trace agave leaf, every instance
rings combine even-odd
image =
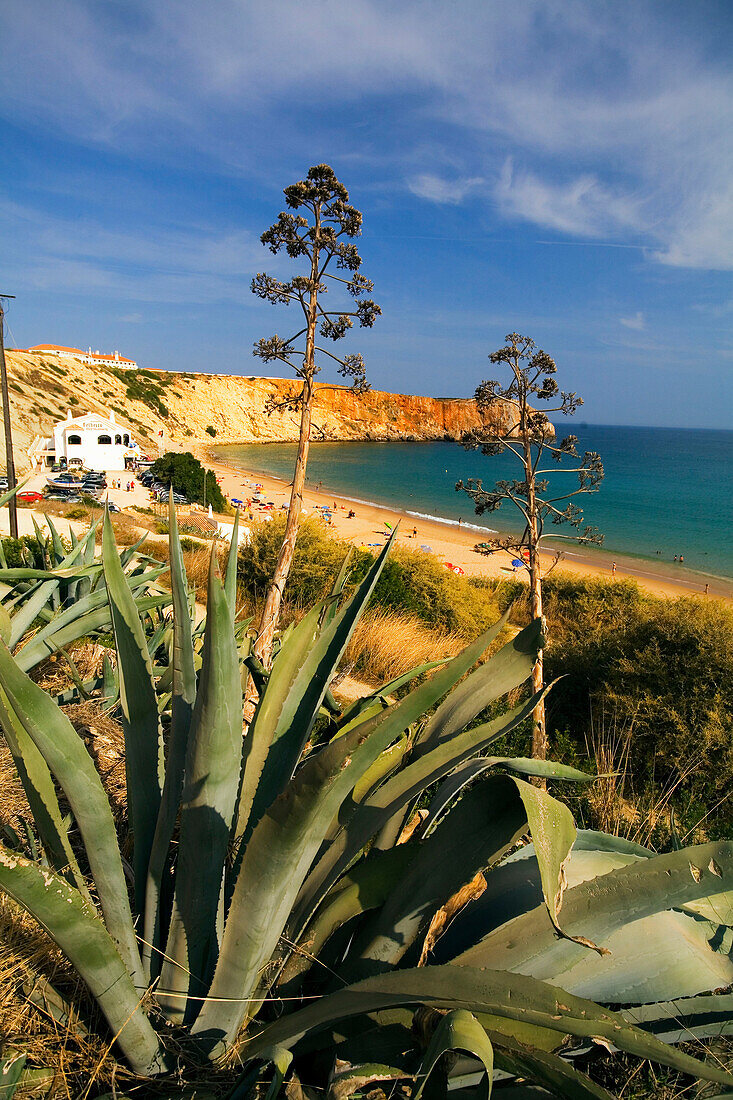
[[[307,872],[339,808],[363,774],[386,747],[462,677],[481,654],[485,636],[481,637],[402,701],[332,741],[306,761],[288,787],[261,818],[245,849],[233,894],[218,967],[210,991],[210,999],[204,1006],[194,1031],[200,1034],[208,1031],[210,1040],[232,1041],[246,1012],[245,997],[251,996],[262,966],[270,959]],[[300,921],[308,918],[330,883],[321,878],[316,889],[298,902]],[[474,739],[464,752],[476,751],[482,733],[473,730]],[[491,737],[505,731],[506,721],[492,725]],[[435,753],[449,753],[451,746],[439,746]]]
[[[713,1065],[701,1062],[627,1023],[622,1016],[547,983],[522,975],[467,966],[446,965],[400,970],[370,978],[340,990],[270,1024],[245,1044],[241,1052],[244,1058],[264,1057],[272,1046],[285,1045],[290,1049],[306,1035],[322,1029],[335,1021],[392,1007],[424,1004],[446,1009],[463,1008],[475,1013],[485,1011],[505,1018],[538,1025],[565,1035],[608,1040],[617,1048],[680,1070],[693,1076],[728,1085],[733,1085],[733,1075]]]
[[[279,981],[279,991],[283,996],[294,993],[296,978],[300,982],[317,960],[323,946],[334,932],[354,917],[383,905],[408,869],[413,857],[411,846],[405,844],[386,850],[372,849],[368,855],[339,880],[326,897],[298,943],[298,949],[292,953]]]
[[[342,609],[323,628],[313,644],[310,631],[317,628],[316,607],[296,628],[274,663],[272,673],[247,740],[257,739],[259,751],[251,747],[245,761],[245,768],[238,820],[241,828],[247,803],[252,798],[247,821],[250,830],[287,785],[314,725],[319,709],[340,659],[351,637],[357,621],[374,589],[394,539],[392,535],[364,579]],[[278,667],[286,652],[288,659],[281,679]],[[263,744],[268,746],[260,768],[259,762]],[[253,780],[259,766],[260,770],[255,794]],[[274,695],[273,703],[269,699],[271,690]]]
[[[382,685],[370,694],[356,700],[342,712],[339,722],[340,729],[352,721],[365,710],[373,706],[385,697],[395,693],[404,686],[426,673],[447,663],[447,658],[425,663],[415,667]]]
[[[12,650],[16,646],[49,601],[53,591],[58,589],[60,581],[56,580],[47,580],[39,585],[34,594],[21,606],[13,617],[12,630],[8,644]],[[59,565],[66,568],[72,566],[82,553],[84,542],[82,541],[73,546],[71,551],[61,561]]]
[[[712,890],[733,887],[733,842],[716,842],[629,863],[567,890],[563,902],[563,928],[566,934],[592,938],[596,943],[606,944],[614,932],[630,923],[707,896]],[[543,907],[536,907],[499,927],[456,957],[455,964],[498,967],[530,973],[539,978],[571,977],[570,969],[585,961],[585,948],[568,940],[558,940]],[[603,982],[605,973],[612,974],[617,965],[624,965],[612,953],[594,961],[593,972],[596,982]],[[708,869],[712,860],[720,875]],[[706,975],[702,973],[703,988]]]
[[[348,578],[353,554],[353,547],[350,546],[343,561],[337,577],[332,588],[329,599],[323,609],[320,621],[321,628],[330,624],[336,615],[340,598],[343,594],[344,588]]]
[[[12,621],[7,609],[4,604],[0,604],[0,638],[7,644],[9,643],[12,632]]]
[[[228,556],[224,583],[225,591],[232,615],[232,621],[234,621],[236,614],[237,580],[237,574],[239,543],[239,533],[240,511],[238,507],[236,510]]]
[[[92,633],[111,629],[111,615],[105,586],[79,599],[68,608],[62,610],[25,645],[16,656],[19,665],[24,671],[28,671],[58,649],[69,645],[80,638]],[[149,596],[134,596],[139,612],[152,608],[166,605],[169,601],[168,594],[160,592]],[[134,593],[152,583],[163,569],[135,578],[130,578],[129,583]]]
[[[519,780],[515,780],[526,811],[529,828],[535,847],[540,873],[544,900],[556,931],[562,935],[567,935],[559,926],[559,913],[563,903],[563,896],[566,884],[565,867],[576,836],[576,830],[571,812],[566,805],[548,797],[543,790]],[[594,946],[586,941],[586,946]]]
[[[30,475],[18,483],[12,488],[0,496],[0,508],[2,508],[15,494],[19,492],[30,479]]]
[[[43,869],[0,845],[0,887],[31,914],[52,937],[77,970],[96,999],[133,1071],[144,1075],[163,1071],[163,1052],[158,1039],[140,1004],[139,995],[124,964],[103,924],[77,891],[62,878]]]
[[[451,772],[456,766],[517,726],[529,715],[548,689],[492,721],[454,736],[450,741],[439,743],[435,749],[409,764],[388,780],[372,795],[356,807],[354,814],[320,857],[301,889],[291,919],[291,932],[296,936],[321,898],[380,828],[398,811],[431,784]],[[461,675],[460,669],[466,661],[465,654],[458,657],[394,708],[397,713],[402,705],[416,696],[422,697],[423,689],[438,683],[443,689],[452,670],[456,681]]]
[[[270,676],[261,687],[260,699],[244,745],[243,779],[238,804],[235,836],[242,837],[249,822],[255,798],[273,741],[285,736],[293,717],[295,705],[295,686],[300,670],[315,639],[321,607],[318,605],[305,615],[283,644],[273,664]]]
[[[381,908],[362,929],[352,950],[358,960],[346,964],[346,977],[350,980],[397,966],[439,908],[477,873],[498,860],[521,836],[527,827],[527,816],[515,781],[506,776],[496,775],[473,787],[425,840],[399,846],[412,851],[411,862]]]
[[[665,1042],[674,1044],[699,1039],[711,1039],[733,1034],[733,994],[714,995],[675,999],[674,1001],[645,1004],[623,1009],[621,1013],[627,1021],[651,1032]]]
[[[84,745],[66,716],[49,695],[20,670],[6,646],[0,640],[0,682],[9,706],[34,743],[66,795],[83,838],[107,928],[136,985],[144,988],[138,951],[114,823],[108,801],[95,767]]]
[[[97,564],[72,566],[68,568],[40,569],[29,567],[21,567],[3,568],[2,573],[2,580],[8,583],[16,583],[24,581],[57,579],[62,580],[98,575],[101,570],[101,565]]]
[[[614,1100],[614,1096],[604,1088],[570,1066],[566,1061],[554,1054],[528,1047],[505,1035],[493,1036],[496,1049],[496,1062],[498,1067],[519,1077],[528,1078],[547,1088],[555,1095],[568,1100]]]
[[[80,890],[86,900],[92,904],[75,856],[69,842],[67,830],[63,822],[53,781],[49,768],[0,688],[0,718],[5,736],[34,819],[43,848],[50,865]]]
[[[487,1097],[491,1097],[493,1076],[494,1053],[491,1041],[478,1020],[469,1012],[463,1009],[458,1009],[449,1012],[441,1018],[431,1038],[420,1065],[416,1078],[413,1094],[414,1100],[420,1100],[428,1079],[439,1059],[447,1052],[461,1050],[471,1055],[482,1063],[487,1077]]]
[[[145,635],[135,601],[122,568],[108,511],[106,510],[103,529],[102,552],[106,585],[109,599],[118,658],[118,672],[122,720],[125,743],[128,810],[134,839],[133,865],[138,913],[144,909],[147,872],[160,803],[164,768],[162,731],[157,710],[151,663]]]
[[[164,933],[161,927],[161,888],[169,856],[169,848],[181,799],[185,762],[196,695],[196,674],[188,599],[188,587],[171,489],[169,499],[169,551],[173,613],[173,636],[171,670],[171,724],[165,775],[160,806],[149,863],[145,905],[143,961],[153,978],[159,973],[161,960],[160,949]]]
[[[527,784],[512,776],[494,775],[475,785],[424,841],[418,843],[410,866],[384,905],[359,935],[356,948],[367,963],[358,975],[397,965],[437,910],[478,872],[497,862],[529,827],[538,854],[543,885],[550,900],[556,897],[563,879],[563,868],[575,836],[575,830],[567,807],[539,789],[531,787],[532,797],[527,799]]]
[[[66,551],[58,531],[53,522],[50,516],[46,513],[45,519],[50,531],[54,556],[55,560],[54,564],[58,565],[62,563],[66,556]]]
[[[528,679],[534,665],[542,634],[541,619],[533,621],[475,671],[445,700],[428,721],[418,740],[415,752],[418,756],[430,751],[442,740],[450,738],[453,734],[462,729],[493,701]],[[506,623],[510,612],[509,608],[486,636],[486,647],[498,636]]]
[[[208,586],[207,619],[201,675],[192,720],[186,761],[173,913],[159,989],[159,999],[173,1019],[184,1014],[187,1022],[194,1018],[201,1002],[196,1000],[206,993],[219,953],[223,874],[239,781],[242,749],[242,701],[237,650],[232,627],[231,613],[224,588],[216,575],[216,551],[212,548]]]
[[[26,1054],[14,1054],[0,1059],[0,1100],[12,1100],[21,1079],[27,1058]]]

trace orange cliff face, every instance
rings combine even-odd
[[[160,448],[203,452],[213,444],[298,441],[300,412],[284,409],[268,414],[269,403],[284,398],[294,385],[290,380],[217,374],[186,374],[149,370],[126,371],[43,354],[7,352],[7,359],[16,462],[20,471],[29,464],[23,459],[35,436],[51,436],[55,422],[65,417],[67,409],[108,413],[113,408],[118,422],[130,430],[145,451],[156,456]],[[372,390],[360,396],[346,386],[316,384],[312,439],[316,441],[398,441],[459,440],[463,432],[480,425],[474,400],[401,395]],[[497,423],[509,427],[510,404],[497,405]]]

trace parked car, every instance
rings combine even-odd
[[[43,494],[34,490],[25,490],[17,493],[16,500],[20,503],[36,503],[44,499]]]
[[[7,476],[0,476],[0,491],[5,491],[9,488],[9,484]]]
[[[107,504],[109,512],[118,513],[122,511],[122,510],[116,503],[109,501]]]
[[[81,498],[77,493],[69,492],[52,491],[46,493],[44,499],[48,501],[56,501],[74,504],[81,502]]]
[[[51,468],[52,473],[56,473],[66,471],[67,467],[67,463],[65,458],[58,462],[53,464]]]

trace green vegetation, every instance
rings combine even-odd
[[[494,1066],[566,1095],[609,1097],[562,1056],[569,1039],[596,1042],[730,1088],[733,1077],[713,1063],[699,1062],[633,1023],[636,1013],[666,1039],[688,1025],[700,1036],[718,1032],[728,996],[702,997],[695,962],[705,950],[717,986],[733,980],[727,949],[733,897],[733,848],[723,842],[658,855],[599,834],[577,833],[569,810],[526,777],[588,783],[589,775],[546,761],[485,756],[489,746],[531,715],[536,695],[476,726],[478,713],[527,681],[542,637],[536,620],[475,668],[504,625],[500,621],[391,706],[392,682],[341,710],[328,690],[350,636],[374,591],[390,549],[386,546],[348,599],[341,573],[330,598],[281,636],[269,675],[248,651],[247,622],[235,622],[236,554],[230,552],[222,584],[212,554],[205,625],[194,627],[173,509],[169,511],[173,619],[150,621],[132,593],[140,572],[116,550],[110,517],[105,518],[99,593],[113,622],[117,659],[104,699],[123,726],[127,813],[117,823],[86,745],[57,703],[24,673],[19,659],[0,641],[0,719],[28,805],[28,829],[9,832],[0,848],[0,888],[49,932],[87,988],[76,983],[69,1004],[43,977],[40,1000],[55,1007],[53,1037],[68,1067],[70,1049],[101,1033],[110,1040],[92,1070],[100,1092],[126,1081],[120,1061],[140,1077],[157,1076],[156,1095],[248,1095],[264,1068],[274,1098],[289,1070],[289,1091],[339,1086],[346,1097],[354,1074],[362,1091],[386,1078],[419,1093],[439,1061],[432,1087],[443,1097],[456,1066],[449,1051],[469,1052],[490,1079]],[[243,743],[243,661],[261,696]],[[480,897],[439,936],[467,882]],[[88,1077],[65,1082],[66,1095],[79,1095],[89,1082]],[[614,943],[601,962],[592,940]],[[588,997],[628,1006],[613,1013]],[[415,799],[423,797],[428,813],[412,817]],[[426,670],[421,667],[400,678],[403,688]],[[5,573],[10,590],[29,579]],[[722,933],[716,945],[709,942],[712,919]],[[128,895],[123,855],[135,883]],[[644,916],[644,937],[633,923]]]
[[[168,378],[162,373],[143,370],[126,370],[116,367],[109,367],[109,371],[125,384],[128,399],[141,401],[164,418],[169,417],[169,410],[162,399],[166,388],[172,380]]]
[[[191,452],[174,453],[168,452],[155,461],[152,467],[152,473],[162,484],[184,494],[189,501],[209,505],[218,512],[225,513],[230,510],[212,471],[207,469],[204,475],[204,468]]]
[[[449,632],[460,632],[467,640],[473,638],[495,620],[498,614],[498,602],[492,587],[461,578],[450,572],[434,558],[421,552],[398,546],[386,561],[372,596],[372,603],[416,618],[427,624]],[[319,520],[310,517],[300,524],[297,543],[284,597],[292,609],[307,607],[326,596],[334,582],[349,547],[348,543],[331,537]],[[240,555],[239,581],[244,595],[255,604],[263,598],[270,582],[285,529],[285,519],[281,514],[270,522],[251,525],[250,544]],[[352,556],[349,583],[352,587],[364,577],[373,560],[372,553],[356,549]]]
[[[561,676],[546,704],[551,755],[586,768],[589,755],[601,771],[622,769],[610,808],[573,802],[577,811],[589,824],[652,840],[661,849],[671,845],[670,810],[674,812],[679,832],[701,840],[729,835],[733,829],[733,679],[733,610],[716,600],[668,599],[645,595],[634,581],[609,581],[554,572],[543,581],[549,641],[544,654],[548,683]],[[444,636],[455,632],[471,640],[502,612],[511,608],[511,622],[520,625],[530,616],[527,587],[519,581],[456,577],[430,556],[400,548],[387,560],[369,605],[404,618],[403,634],[414,618],[436,630],[436,653],[445,645]],[[299,616],[301,609],[328,595],[348,545],[332,538],[314,518],[302,523],[285,595],[286,621]],[[271,523],[251,526],[251,546],[240,554],[240,596],[254,609],[262,599],[279,549],[284,523],[279,516]],[[528,725],[516,729],[502,751],[524,754],[530,752]],[[358,550],[352,557],[351,586],[364,576],[372,555]],[[357,671],[367,675],[369,659],[357,651]],[[389,630],[396,638],[401,631],[393,620]]]
[[[207,426],[206,431],[210,436],[215,437],[217,433],[215,428],[211,425]]]

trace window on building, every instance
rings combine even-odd
[[[130,446],[130,437],[128,433],[125,433],[123,439],[124,445],[128,447]]]
[[[99,435],[97,441],[99,445],[108,445],[112,443],[111,435]]]
[[[70,445],[81,445],[82,441],[81,436],[77,434],[72,434],[67,437],[67,443]]]
[[[119,445],[122,444],[122,437],[119,433],[115,435],[115,444]]]

